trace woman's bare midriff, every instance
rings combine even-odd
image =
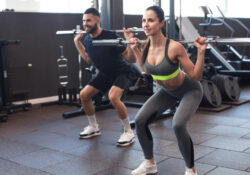
[[[176,89],[177,88],[181,86],[184,81],[185,77],[185,73],[181,71],[177,76],[169,80],[155,80],[157,83],[166,89],[171,91]]]

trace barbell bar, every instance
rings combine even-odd
[[[226,45],[243,46],[250,46],[250,38],[209,38],[204,42],[210,44],[222,45]],[[93,40],[92,43],[95,46],[119,46],[123,45],[132,44],[130,41],[121,39],[122,38],[117,38],[119,39],[115,39],[97,40]],[[195,42],[193,41],[188,41],[182,40],[184,41],[177,41],[183,44],[191,44]],[[139,44],[142,44],[146,41],[144,40],[138,40]]]
[[[122,38],[117,38],[119,39],[111,39],[97,40],[93,40],[92,42],[93,46],[119,46],[124,45],[131,44],[131,42],[127,40],[123,40]],[[138,40],[139,44],[141,44],[145,43],[145,40]]]
[[[71,35],[78,34],[82,33],[85,34],[88,32],[84,31],[78,31],[74,29],[72,30],[68,30],[58,31],[57,30],[56,35]],[[145,31],[141,28],[139,28],[133,27],[131,30],[132,33],[141,33]],[[123,30],[110,30],[116,33],[123,33]]]

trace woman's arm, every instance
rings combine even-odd
[[[133,50],[135,57],[137,60],[140,66],[145,73],[146,71],[143,60],[142,59],[142,55],[141,51],[138,47],[134,47],[136,48],[133,48]]]
[[[123,53],[122,54],[124,58],[128,61],[132,63],[135,63],[137,58],[136,57],[135,53],[130,45],[127,45],[127,47]],[[128,29],[123,28],[124,35],[125,39],[130,41],[134,36],[135,35],[131,32],[132,28],[128,28]]]
[[[204,42],[206,39],[207,38],[199,37],[198,37],[195,42],[195,46],[196,46],[198,50],[197,53],[197,59],[195,65],[192,63],[187,54],[185,49],[181,43],[176,42],[172,45],[174,45],[173,49],[176,54],[176,57],[180,62],[185,72],[192,78],[197,81],[200,81],[202,78],[204,67],[205,52],[206,50],[207,44],[204,44]]]
[[[125,50],[122,54],[122,55],[127,61],[131,63],[135,63],[136,62],[136,58],[133,51],[132,50],[128,45]]]
[[[132,50],[135,57],[143,71],[146,72],[146,71],[142,57],[142,53],[139,47],[138,46],[138,38],[132,38],[129,40],[131,44],[129,45],[131,46],[129,46],[131,50]]]

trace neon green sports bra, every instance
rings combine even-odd
[[[180,72],[181,71],[179,61],[178,63],[174,63],[169,59],[168,54],[168,48],[170,40],[168,38],[167,40],[165,50],[165,57],[162,61],[162,62],[154,66],[149,64],[147,59],[146,58],[145,65],[146,71],[154,78],[152,79],[159,80],[168,80],[173,78],[177,76]]]

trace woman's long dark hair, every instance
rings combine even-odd
[[[165,21],[164,20],[165,16],[164,15],[164,11],[158,6],[151,6],[147,8],[146,11],[151,10],[155,12],[159,20],[159,22]],[[145,63],[148,52],[150,46],[150,42],[149,38],[148,38],[142,47],[142,59],[143,63]],[[165,37],[166,34],[166,30],[164,26],[162,29],[162,32]]]

